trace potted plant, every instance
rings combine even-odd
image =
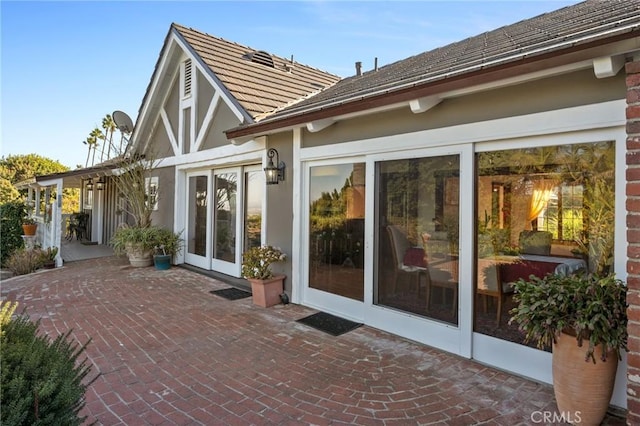
[[[272,246],[267,245],[254,247],[243,253],[242,274],[251,284],[253,303],[263,307],[269,307],[280,303],[280,296],[284,291],[284,284],[285,275],[274,275],[270,268],[271,264],[275,262],[281,262],[286,259],[286,255],[279,249]]]
[[[511,311],[512,317],[510,322],[516,322],[525,334],[525,340],[535,342],[539,349],[552,347],[553,386],[558,408],[562,414],[572,416],[580,415],[581,423],[599,425],[606,413],[612,394],[618,362],[622,350],[627,350],[627,306],[626,299],[627,287],[612,274],[601,276],[586,273],[566,276],[549,274],[543,278],[531,276],[529,281],[521,280],[515,283],[514,300],[519,304]]]
[[[110,242],[116,254],[127,254],[131,266],[138,267],[150,266],[153,262],[152,256],[154,248],[157,244],[156,233],[156,228],[149,226],[145,227],[137,226],[121,226],[113,235]]]
[[[30,216],[27,216],[23,218],[22,223],[23,235],[28,236],[32,236],[36,235],[37,227],[37,222],[34,218]]]
[[[58,247],[52,246],[54,247],[48,247],[47,249],[43,249],[42,252],[43,267],[47,269],[54,269],[56,266],[56,262],[55,260],[59,250]]]
[[[168,229],[160,228],[156,228],[156,244],[154,247],[154,252],[153,261],[156,269],[161,270],[165,270],[170,268],[171,263],[173,256],[177,255],[182,249],[182,245],[183,241],[181,237],[181,233],[175,233]]]

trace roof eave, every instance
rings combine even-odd
[[[538,71],[546,68],[560,66],[581,61],[593,56],[589,54],[590,50],[617,42],[640,37],[640,29],[636,27],[628,32],[579,44],[575,44],[569,47],[532,56],[523,55],[520,59],[490,67],[481,67],[475,70],[443,77],[398,88],[391,87],[382,93],[368,95],[356,96],[335,105],[310,108],[291,115],[273,119],[268,119],[256,124],[238,127],[225,132],[228,139],[235,139],[245,137],[263,135],[273,131],[293,128],[301,126],[308,122],[360,112],[409,101],[415,99],[472,86],[496,81]]]

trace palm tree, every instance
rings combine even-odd
[[[87,138],[84,142],[83,140],[83,144],[88,145],[88,149],[87,156],[85,164],[85,167],[88,167],[88,163],[91,151],[93,144],[91,137],[87,137]]]
[[[110,157],[111,151],[113,149],[112,144],[113,134],[117,127],[110,114],[107,114],[102,121],[102,126],[105,135],[108,139],[108,143],[105,138],[105,144],[108,144],[107,155],[107,159],[111,158]]]
[[[91,131],[91,132],[89,136],[90,137],[93,144],[93,146],[92,167],[95,163],[95,154],[98,144],[98,140],[101,139],[105,139],[105,138],[101,130],[97,127]]]

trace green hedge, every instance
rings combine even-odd
[[[0,263],[3,267],[7,260],[15,251],[24,247],[24,242],[22,238],[22,220],[27,214],[26,205],[21,201],[12,201],[0,205]]]

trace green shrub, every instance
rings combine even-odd
[[[43,249],[35,248],[33,249],[19,249],[12,254],[6,262],[6,267],[16,275],[22,275],[31,273],[42,267],[44,265],[46,258],[46,253]]]
[[[31,322],[27,315],[21,315],[3,325],[0,340],[1,384],[1,424],[6,426],[21,425],[81,425],[86,418],[79,415],[85,404],[84,394],[87,388],[95,378],[87,383],[82,383],[92,369],[86,358],[80,362],[79,358],[85,350],[88,343],[80,347],[76,344],[69,341],[70,331],[52,341],[46,336],[38,335],[39,322]]]
[[[22,238],[22,221],[27,213],[27,208],[24,202],[20,201],[12,201],[0,205],[0,263],[4,266],[6,261],[15,251],[24,247],[24,242]]]

